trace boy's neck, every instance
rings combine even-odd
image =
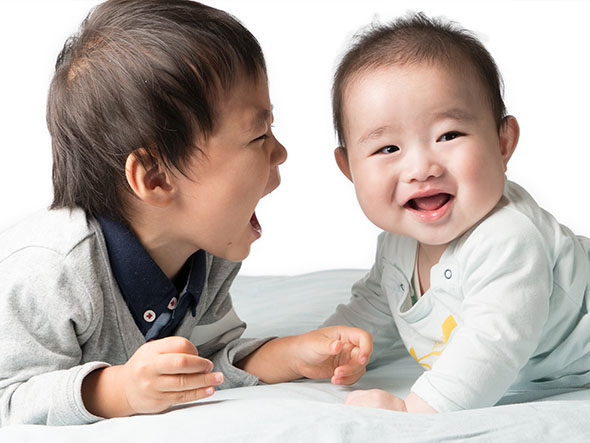
[[[173,282],[177,275],[188,258],[196,251],[189,247],[186,243],[175,240],[170,234],[175,230],[169,229],[168,225],[155,222],[148,218],[151,222],[139,223],[131,222],[131,228],[138,239],[151,257],[170,280]],[[166,229],[160,229],[161,226],[166,226]]]
[[[448,246],[448,244],[440,245],[430,245],[418,243],[418,255],[417,253],[418,274],[421,292],[424,293],[430,288],[430,272],[432,267],[438,263],[442,255]]]

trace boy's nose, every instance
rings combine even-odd
[[[284,146],[275,138],[275,147],[274,145],[273,151],[271,155],[271,163],[273,166],[277,166],[285,162],[287,158],[287,152]]]
[[[264,196],[268,194],[278,187],[281,181],[279,170],[278,166],[286,160],[287,156],[287,152],[283,145],[275,139],[275,144],[271,153],[271,169],[269,177],[264,194]]]

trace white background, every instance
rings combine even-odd
[[[590,86],[590,2],[586,1],[320,1],[219,1],[205,1],[237,16],[259,40],[266,54],[275,119],[275,135],[289,150],[289,158],[282,168],[283,185],[260,203],[256,212],[265,232],[242,267],[244,275],[293,274],[333,268],[369,268],[372,262],[378,231],[364,217],[357,204],[352,185],[340,174],[333,160],[335,137],[331,122],[330,87],[335,66],[355,31],[374,20],[386,21],[409,10],[445,16],[476,32],[495,58],[504,78],[506,103],[510,113],[517,116],[521,126],[521,140],[509,167],[508,176],[526,187],[541,204],[577,233],[590,236],[589,172],[590,148],[589,126]],[[74,0],[64,1],[0,0],[0,229],[51,202],[51,165],[50,142],[45,123],[45,100],[56,57],[66,38],[75,30],[95,1]]]

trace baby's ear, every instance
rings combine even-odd
[[[352,182],[352,176],[350,171],[350,167],[347,153],[346,148],[340,146],[335,149],[334,154],[337,164],[342,173]]]
[[[170,172],[164,168],[143,148],[139,148],[132,152],[127,158],[125,168],[126,180],[136,196],[141,200],[153,206],[164,207],[168,205],[172,200],[174,196],[175,190]]]
[[[507,168],[508,161],[509,161],[516,148],[519,138],[520,131],[518,122],[514,116],[509,115],[505,117],[501,123],[499,136],[501,153],[505,169]]]

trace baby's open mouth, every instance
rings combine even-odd
[[[257,232],[260,234],[262,234],[262,229],[260,225],[256,216],[256,213],[254,212],[251,217],[250,222],[251,227]]]
[[[441,208],[448,203],[452,196],[447,193],[440,193],[424,197],[414,198],[408,201],[405,206],[418,211],[433,211],[437,210]]]

